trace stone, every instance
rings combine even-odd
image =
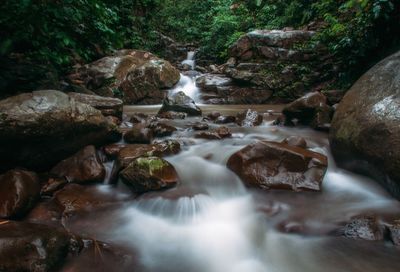
[[[212,131],[200,132],[196,134],[195,133],[195,138],[199,138],[211,140],[221,140],[225,138],[228,138],[232,136],[230,129],[226,127],[220,127],[216,129],[215,129]]]
[[[177,129],[174,127],[170,125],[160,122],[151,122],[148,126],[148,127],[152,132],[155,137],[162,137],[171,136]]]
[[[279,189],[297,191],[320,191],[323,178],[327,169],[327,159],[324,155],[297,147],[282,143],[263,141],[259,141],[245,147],[232,155],[227,162],[227,167],[239,176],[246,186],[258,188],[265,190],[275,189]]]
[[[108,97],[104,97],[96,95],[91,95],[71,92],[67,94],[74,99],[74,100],[91,106],[96,109],[100,110],[104,116],[114,116],[120,119],[122,119],[123,107],[123,102],[121,99]]]
[[[293,146],[305,149],[306,147],[307,149],[307,143],[305,139],[299,136],[291,136],[286,138],[285,138],[282,142],[291,146]]]
[[[134,126],[125,133],[123,137],[126,142],[129,143],[145,144],[149,144],[152,142],[153,136],[153,130],[149,128],[144,124],[140,123],[136,124],[134,124]]]
[[[53,176],[60,178],[64,178],[70,183],[83,183],[102,182],[105,177],[105,170],[104,166],[100,160],[98,155],[94,146],[88,146],[83,149],[72,156],[58,163],[55,167],[51,169],[50,174]]]
[[[139,157],[131,162],[120,174],[122,180],[133,192],[138,193],[144,193],[150,191],[154,191],[167,189],[176,186],[179,180],[178,175],[174,167],[168,162],[161,158],[157,157]]]
[[[0,223],[0,271],[27,271],[40,272],[55,271],[59,265],[63,263],[68,253],[70,245],[70,237],[66,233],[44,225],[30,223],[14,222],[10,221]]]
[[[171,111],[187,113],[190,116],[199,116],[203,115],[201,110],[190,97],[186,96],[184,92],[181,91],[163,100],[163,103],[161,108],[158,113],[160,114],[164,112]]]
[[[166,111],[168,112],[163,112],[159,114],[156,115],[156,117],[163,119],[180,119],[182,120],[186,118],[187,116],[187,114],[186,113],[170,111]]]
[[[217,124],[222,124],[235,123],[236,121],[236,117],[234,116],[227,115],[229,116],[220,116],[216,118],[214,122]]]
[[[61,223],[63,209],[60,205],[53,200],[41,202],[37,205],[36,205],[24,219],[26,221],[32,223],[46,225],[51,226],[57,228],[63,228],[62,221]]]
[[[263,120],[263,116],[258,113],[257,111],[253,111],[253,110],[248,109],[244,111],[237,114],[236,121],[236,123],[240,126],[245,127],[249,127],[258,126],[262,124]]]
[[[26,93],[5,99],[0,101],[0,170],[13,168],[17,166],[23,167],[33,170],[48,170],[61,160],[73,154],[87,145],[100,145],[112,141],[118,141],[121,135],[116,126],[108,121],[99,111],[88,105],[76,101],[67,95],[58,91],[49,90]]]
[[[207,130],[209,129],[209,125],[207,123],[197,122],[191,125],[192,129],[196,131]]]
[[[360,78],[348,91],[340,103],[334,115],[329,137],[332,151],[338,166],[372,177],[378,181],[391,193],[400,200],[400,84],[400,52],[397,52],[378,63]]]
[[[35,173],[27,171],[15,169],[16,170],[10,170],[0,176],[0,218],[19,218],[25,215],[36,203],[40,196],[40,186],[38,177]]]
[[[389,232],[390,238],[394,245],[399,246],[400,246],[400,220],[394,220],[394,221],[390,223],[387,227]]]
[[[383,230],[378,221],[376,217],[372,216],[359,216],[354,218],[342,228],[343,236],[348,238],[375,241],[383,240],[384,238]]]

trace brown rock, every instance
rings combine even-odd
[[[106,146],[105,147],[104,145],[103,150],[105,154],[109,160],[113,160],[117,158],[119,151],[123,148],[127,146],[127,144],[111,144]]]
[[[68,182],[65,178],[49,178],[45,185],[42,186],[41,193],[42,197],[43,195],[47,196],[51,196],[58,190],[65,186]]]
[[[247,186],[254,187],[266,190],[273,189],[283,189],[297,191],[320,191],[323,178],[327,168],[327,158],[323,155],[300,148],[281,143],[261,141],[249,145],[232,155],[227,162],[227,167],[237,174]]]
[[[178,176],[176,171],[174,167],[168,162],[158,157],[140,157],[131,162],[120,174],[120,176],[124,183],[128,185],[134,192],[139,193],[144,193],[150,191],[162,190],[170,188],[176,186],[178,182]]]
[[[42,202],[35,206],[27,216],[25,220],[32,223],[41,224],[56,227],[63,227],[61,222],[63,209],[59,204],[52,200],[48,201]]]
[[[50,174],[56,177],[65,178],[69,182],[77,183],[81,183],[100,182],[104,180],[105,174],[105,169],[98,156],[96,150],[94,146],[88,146],[83,149],[71,157],[64,160],[59,163],[52,169],[51,168]]]
[[[144,124],[138,123],[140,124],[136,124],[124,134],[124,140],[129,143],[146,144],[150,144],[153,138],[153,131],[149,128],[147,128]]]
[[[288,145],[297,147],[305,149],[306,147],[307,149],[307,143],[305,139],[299,136],[290,136],[283,140],[283,143],[288,144]]]
[[[186,113],[170,111],[166,111],[168,112],[163,112],[159,114],[155,115],[159,118],[166,119],[182,119],[182,120],[186,118],[187,114]]]
[[[361,216],[353,218],[348,224],[346,224],[342,230],[344,236],[348,238],[354,239],[371,240],[383,240],[384,238],[383,229],[380,225],[376,217],[372,216]]]
[[[195,138],[199,138],[211,140],[220,140],[224,138],[227,138],[232,136],[231,132],[229,129],[229,128],[224,127],[220,127],[212,131],[202,132],[195,134]]]
[[[192,98],[188,97],[184,92],[181,91],[171,96],[164,99],[163,102],[162,106],[158,113],[161,114],[161,113],[171,111],[187,113],[190,116],[201,116],[202,112],[200,108],[196,105]]]
[[[70,238],[66,233],[44,225],[28,223],[12,222],[2,222],[0,225],[0,271],[29,271],[38,272],[55,271],[58,266],[63,262],[68,252],[70,244]]]
[[[400,220],[396,220],[389,224],[387,228],[388,228],[389,232],[390,238],[394,245],[399,246],[400,246]]]
[[[192,129],[197,131],[204,130],[208,130],[209,127],[207,123],[195,122],[197,123],[192,124]]]
[[[0,218],[18,218],[23,216],[34,206],[40,195],[40,186],[38,178],[35,173],[21,170],[11,170],[0,176]]]
[[[148,127],[152,132],[155,137],[162,137],[171,136],[177,129],[174,127],[170,125],[164,123],[158,122],[152,122]]]
[[[220,116],[216,118],[214,122],[217,124],[222,124],[235,123],[236,121],[236,117],[234,116]]]

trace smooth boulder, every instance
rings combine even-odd
[[[120,119],[122,118],[123,108],[123,101],[120,99],[116,98],[106,97],[95,95],[91,95],[79,93],[70,92],[68,95],[73,98],[77,101],[82,103],[87,104],[101,111],[104,116],[114,116]]]
[[[150,191],[154,191],[167,189],[176,186],[179,180],[178,175],[174,167],[168,162],[161,158],[157,157],[141,157],[136,159],[128,165],[128,167],[121,172],[120,176],[123,182],[131,188],[131,190],[137,193],[144,193]]]
[[[38,176],[32,172],[21,170],[11,170],[0,176],[0,218],[18,218],[24,216],[36,203],[40,196],[40,186]]]
[[[26,93],[8,98],[0,101],[0,169],[8,169],[19,166],[34,170],[47,170],[63,159],[73,154],[82,148],[91,144],[98,145],[119,140],[120,136],[116,126],[108,121],[100,112],[89,105],[81,103],[61,92],[53,90],[45,90]]]
[[[400,199],[400,52],[397,52],[377,64],[361,77],[346,94],[337,108],[333,118],[330,134],[330,141],[332,152],[339,166],[354,171],[371,176],[381,182],[384,187],[395,196]]]
[[[227,163],[228,168],[237,174],[247,186],[258,188],[265,190],[276,189],[280,189],[296,191],[320,191],[323,178],[327,169],[327,159],[324,155],[301,148],[282,143],[262,141],[258,141],[245,147],[232,155],[229,159]]]

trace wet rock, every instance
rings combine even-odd
[[[202,132],[195,134],[195,138],[199,138],[211,140],[221,140],[232,136],[230,129],[226,127],[220,127],[212,131]]]
[[[77,101],[91,106],[96,109],[100,110],[104,116],[114,116],[120,119],[122,118],[123,106],[123,101],[117,98],[104,97],[96,95],[91,95],[79,93],[75,93],[71,92],[67,94],[73,98]]]
[[[149,144],[150,144],[153,138],[153,131],[144,124],[138,123],[140,124],[136,124],[124,134],[124,140],[128,143]]]
[[[327,103],[332,106],[336,104],[340,103],[340,102],[344,96],[345,95],[345,91],[341,90],[327,90],[322,92],[325,96],[327,99]]]
[[[249,145],[232,155],[227,162],[227,167],[237,174],[247,186],[259,188],[264,190],[275,189],[280,189],[298,191],[320,191],[323,178],[327,169],[327,159],[324,155],[282,143],[260,141]]]
[[[65,178],[49,178],[47,182],[42,186],[40,194],[43,196],[52,196],[53,194],[54,193],[65,186],[68,182]]]
[[[233,84],[233,83],[232,79],[224,75],[211,74],[208,74],[201,76],[196,79],[196,86],[197,86],[204,92],[217,92],[219,87],[228,86]]]
[[[181,91],[163,100],[163,103],[159,113],[160,114],[164,112],[171,111],[187,113],[190,116],[199,116],[203,115],[201,110],[190,97],[186,96],[184,92]]]
[[[70,216],[70,214],[82,211],[90,211],[96,209],[103,208],[111,204],[120,203],[131,199],[126,195],[121,195],[101,190],[94,186],[84,186],[76,184],[69,184],[54,195],[54,199],[56,203],[62,207],[63,216]]]
[[[11,170],[0,176],[0,218],[18,218],[23,216],[34,206],[40,195],[40,186],[38,178],[36,174],[32,172],[21,170]]]
[[[237,114],[236,121],[236,123],[240,126],[245,127],[249,127],[258,126],[262,124],[263,120],[263,116],[259,114],[258,113],[257,111],[253,111],[253,110],[248,109],[244,111]]]
[[[0,169],[8,169],[17,166],[25,167],[29,169],[46,170],[52,167],[56,163],[90,144],[100,145],[112,141],[120,140],[120,134],[115,126],[109,122],[99,111],[88,105],[76,101],[67,95],[58,91],[46,90],[26,93],[0,101]]]
[[[181,148],[179,142],[171,140],[155,143],[151,145],[136,144],[128,145],[120,150],[118,156],[117,162],[120,167],[124,168],[131,162],[135,159],[139,157],[148,156],[156,156],[160,157],[172,155],[179,153]]]
[[[327,102],[326,97],[322,94],[318,92],[309,93],[286,106],[282,111],[285,116],[285,120],[286,125],[292,125],[294,119],[300,124],[312,127],[316,129],[325,130],[329,129],[332,113],[332,109],[325,103]]]
[[[297,147],[305,149],[306,147],[307,149],[307,143],[305,139],[299,136],[292,136],[285,138],[283,141],[283,143],[288,144],[288,145]]]
[[[70,238],[66,233],[44,225],[28,223],[12,222],[2,222],[0,225],[0,271],[31,271],[36,272],[55,271],[63,262],[68,253],[70,242]]]
[[[132,123],[145,123],[146,121],[149,117],[149,116],[143,113],[134,113],[136,114],[132,114],[129,121]]]
[[[203,130],[207,130],[209,129],[209,125],[206,123],[197,122],[195,123],[191,125],[193,126],[191,126],[193,130],[199,131]]]
[[[83,82],[84,87],[95,92],[97,94],[103,96],[115,96],[114,90],[123,93],[122,99],[125,103],[142,104],[156,104],[161,102],[165,93],[164,89],[170,88],[178,82],[180,77],[179,71],[175,68],[167,61],[163,60],[148,52],[137,50],[119,50],[114,55],[105,57],[82,67],[69,76],[69,80],[75,82]]]
[[[124,183],[130,187],[133,192],[140,193],[144,193],[149,191],[162,190],[170,188],[176,186],[178,182],[178,176],[176,171],[174,167],[168,162],[158,157],[141,157],[132,161],[120,174],[120,176]]]
[[[361,216],[354,218],[347,224],[342,228],[343,236],[353,239],[372,240],[383,240],[384,236],[383,232],[383,228],[381,227],[377,218],[373,216]]]
[[[101,162],[94,146],[88,146],[83,149],[74,155],[58,163],[55,167],[51,169],[50,174],[56,177],[61,178],[65,178],[68,182],[77,183],[83,183],[100,182],[104,180],[105,174],[105,170],[104,166]]]
[[[127,144],[111,144],[103,147],[103,151],[109,160],[113,160],[117,158],[119,151],[123,148],[127,146]]]
[[[217,124],[222,124],[235,123],[236,121],[236,117],[234,116],[220,116],[216,118],[214,122]]]
[[[63,227],[61,222],[63,209],[59,204],[52,200],[48,201],[42,202],[35,206],[27,216],[24,220],[28,221],[27,222],[39,224],[46,225],[58,228]]]
[[[148,127],[152,132],[155,137],[162,137],[171,136],[177,129],[174,127],[170,125],[160,122],[152,122]]]
[[[215,120],[222,115],[220,114],[222,113],[216,112],[218,111],[214,111],[212,112],[206,115],[208,116],[205,117],[209,118],[209,119],[214,121]]]
[[[389,232],[390,238],[394,245],[399,246],[400,246],[400,220],[396,220],[390,223],[387,227]]]
[[[330,136],[330,142],[333,154],[339,166],[359,173],[368,175],[381,182],[384,187],[400,200],[400,151],[400,109],[400,101],[399,97],[400,83],[399,71],[400,67],[400,51],[377,64],[360,78],[345,95],[338,107],[333,118]]]
[[[156,115],[156,117],[164,119],[182,119],[182,120],[186,118],[187,116],[187,114],[186,113],[170,111],[166,111],[168,112],[163,112],[159,114]]]

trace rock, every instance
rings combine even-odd
[[[214,122],[217,124],[222,124],[235,123],[236,121],[236,117],[234,116],[220,116],[216,118]]]
[[[59,204],[52,200],[48,201],[42,202],[35,206],[27,216],[24,220],[31,223],[46,225],[58,228],[62,228],[63,226],[61,221],[62,217],[63,208]]]
[[[195,138],[201,138],[211,140],[219,140],[233,136],[232,135],[230,129],[226,127],[220,127],[212,131],[202,132],[195,134]]]
[[[155,137],[162,137],[171,136],[177,129],[174,127],[170,125],[164,123],[158,122],[152,122],[148,127],[152,132]]]
[[[233,83],[232,79],[224,75],[208,74],[201,76],[196,79],[196,86],[198,86],[202,92],[217,92],[219,87],[229,86],[233,84]]]
[[[182,120],[186,118],[187,116],[187,114],[186,113],[170,111],[166,111],[168,112],[163,112],[159,114],[156,115],[156,117],[164,119],[182,119]]]
[[[400,220],[395,220],[387,227],[389,231],[390,238],[394,245],[399,246],[400,246]]]
[[[176,154],[180,152],[180,145],[178,142],[171,140],[161,142],[152,144],[153,145],[146,145],[140,144],[128,145],[120,150],[118,156],[117,161],[120,166],[124,168],[131,162],[135,159],[139,157],[148,156],[156,156],[160,157],[172,155]]]
[[[109,160],[113,160],[117,158],[119,151],[123,148],[127,146],[127,144],[120,144],[116,143],[118,144],[111,144],[103,147],[103,151]]]
[[[45,185],[43,185],[40,194],[43,196],[52,196],[53,194],[54,193],[65,186],[68,182],[65,178],[49,178]]]
[[[89,211],[105,207],[111,204],[119,203],[132,199],[126,195],[120,195],[101,190],[93,186],[84,186],[76,184],[69,184],[54,195],[54,201],[61,207],[63,212],[63,216],[69,216],[73,213],[84,211]]]
[[[327,159],[324,155],[282,143],[261,141],[248,145],[231,156],[227,163],[228,168],[237,174],[247,186],[259,188],[264,190],[275,189],[281,189],[297,191],[320,191],[323,178],[327,169]]]
[[[105,57],[82,67],[68,77],[72,81],[84,82],[84,87],[95,92],[97,94],[103,96],[114,96],[120,92],[122,95],[122,99],[125,103],[132,104],[156,104],[161,102],[165,93],[164,89],[170,88],[178,82],[180,77],[179,71],[175,68],[167,61],[163,60],[148,52],[136,50],[119,50],[114,55]]]
[[[244,111],[237,114],[236,121],[236,123],[240,126],[245,127],[249,127],[258,126],[262,124],[263,120],[263,116],[259,114],[258,113],[257,111],[253,111],[253,110],[248,109]]]
[[[177,185],[178,181],[178,176],[176,171],[174,167],[168,162],[163,159],[156,157],[141,157],[132,161],[120,174],[120,176],[124,183],[130,187],[133,192],[140,193],[144,193],[149,191],[162,190],[166,189],[171,188]]]
[[[67,255],[70,244],[70,238],[66,233],[44,225],[16,222],[3,222],[0,226],[0,271],[31,271],[36,272],[55,271],[58,266],[62,264]]]
[[[35,173],[22,170],[11,170],[0,176],[0,218],[18,218],[23,216],[34,206],[40,195],[40,186],[38,178]]]
[[[47,170],[66,157],[73,154],[82,148],[91,144],[99,145],[113,140],[117,142],[120,138],[120,134],[115,126],[107,121],[101,112],[88,105],[76,101],[67,95],[58,91],[46,90],[22,94],[0,101],[0,170],[19,166],[34,170]]]
[[[390,192],[400,200],[400,96],[400,79],[399,75],[400,67],[400,52],[397,52],[377,64],[361,77],[346,94],[339,105],[334,115],[330,135],[331,148],[335,159],[339,166],[363,174],[371,176],[380,182]]]
[[[181,91],[163,100],[163,103],[159,113],[160,114],[164,112],[171,111],[187,113],[190,116],[199,116],[203,115],[201,110],[190,97],[186,96],[184,92]]]
[[[145,123],[146,121],[149,117],[149,116],[143,113],[134,113],[136,114],[132,114],[129,120],[132,123]]]
[[[120,119],[122,119],[123,106],[123,101],[117,98],[104,97],[96,95],[91,95],[71,92],[67,94],[74,99],[74,100],[91,106],[96,109],[100,110],[104,116],[114,116]]]
[[[215,120],[222,115],[220,114],[222,113],[216,112],[218,111],[214,111],[210,113],[206,116],[206,117],[210,119],[211,120]]]
[[[307,149],[307,143],[305,139],[299,136],[291,136],[286,138],[281,142],[287,144],[291,146],[293,146],[305,149],[306,147]]]
[[[343,232],[343,236],[353,239],[372,240],[376,241],[379,240],[383,240],[384,238],[383,230],[378,221],[376,217],[372,216],[360,216],[352,219],[349,223],[345,225],[341,231]]]
[[[150,144],[153,138],[153,130],[145,126],[145,124],[139,123],[137,124],[136,124],[124,134],[123,139],[128,143],[149,144]]]
[[[340,103],[340,102],[344,96],[345,95],[345,91],[341,90],[326,90],[321,92],[323,93],[323,94],[327,99],[328,104],[332,106],[336,104]]]
[[[207,130],[209,129],[209,125],[207,123],[197,122],[193,124],[191,125],[193,126],[191,126],[193,130],[199,131],[203,130]]]
[[[293,119],[296,119],[299,123],[303,125],[310,126],[316,129],[328,129],[331,119],[332,109],[325,103],[327,102],[326,97],[322,94],[318,92],[313,92],[307,94],[304,96],[285,106],[282,112],[285,116],[287,125],[293,125]]]
[[[72,156],[58,163],[55,167],[51,169],[50,174],[56,177],[60,178],[64,178],[70,183],[81,183],[102,182],[105,177],[105,170],[104,166],[101,162],[94,146],[88,146],[83,149]]]

